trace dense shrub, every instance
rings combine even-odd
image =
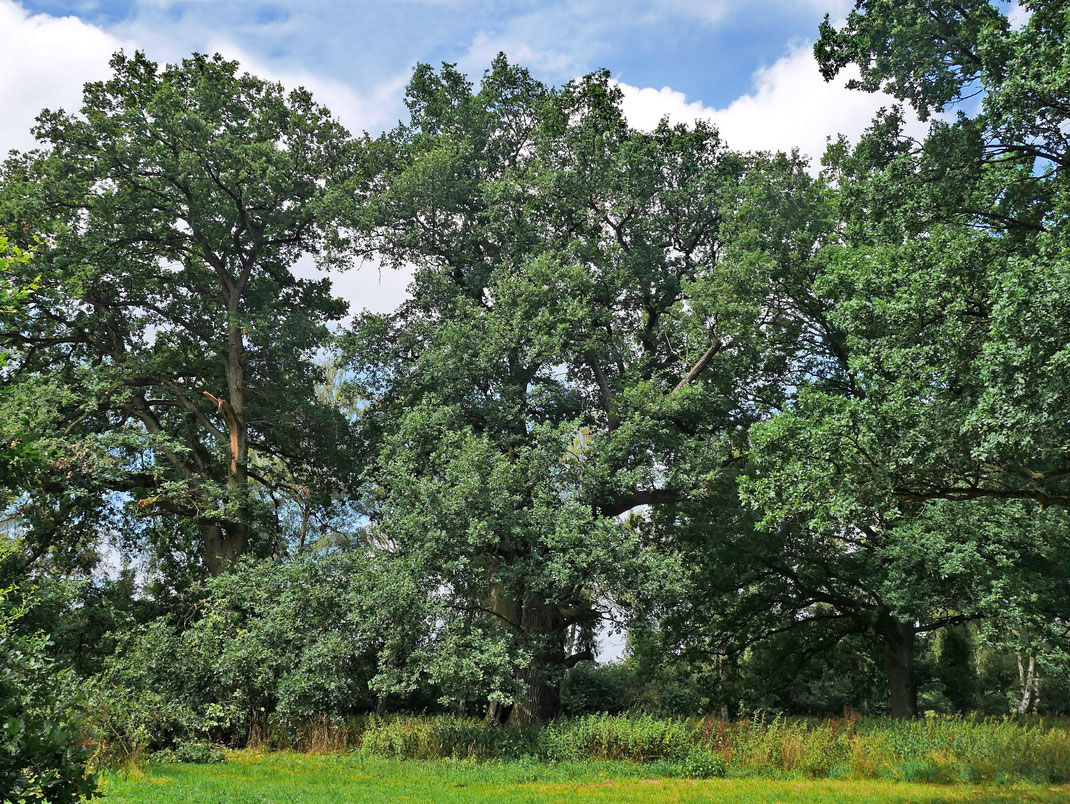
[[[376,586],[375,568],[357,553],[306,556],[290,562],[249,562],[205,584],[188,616],[156,620],[121,636],[116,652],[94,681],[91,719],[95,740],[119,759],[171,748],[183,742],[237,745],[259,742],[300,743],[309,723],[339,722],[374,709],[378,703],[370,683],[383,662],[379,654],[401,652],[393,642],[404,629],[382,627],[383,617],[401,617],[390,607],[403,604],[396,592]]]
[[[683,721],[657,718],[647,715],[617,716],[592,716],[551,724],[545,730],[541,744],[548,759],[557,761],[574,760],[627,760],[639,762],[667,761],[678,762],[685,760],[697,745],[694,730]]]
[[[70,674],[58,672],[45,653],[47,639],[18,634],[13,626],[25,610],[13,608],[8,601],[9,590],[0,589],[0,801],[30,804],[66,804],[92,797],[96,787],[94,777],[87,772],[87,752],[79,742],[77,724],[73,716],[69,688]]]
[[[570,716],[605,713],[619,714],[636,708],[642,689],[633,663],[625,662],[601,665],[590,662],[581,662],[570,671],[563,693],[563,711]]]
[[[201,742],[182,742],[171,748],[155,752],[149,757],[152,762],[164,764],[184,763],[193,764],[213,764],[226,762],[226,753],[217,746]]]

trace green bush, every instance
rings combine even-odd
[[[696,746],[695,732],[682,721],[661,719],[648,715],[613,716],[600,715],[552,723],[545,728],[542,743],[547,758],[556,761],[607,760],[628,760],[638,762],[652,762],[656,761],[683,762],[689,757]]]
[[[153,753],[150,757],[150,761],[163,764],[185,763],[194,764],[214,764],[226,762],[226,755],[223,749],[206,742],[181,742],[172,749],[165,749]]]
[[[93,797],[96,787],[95,777],[87,771],[87,752],[78,739],[78,725],[72,711],[68,673],[57,673],[53,664],[45,655],[46,639],[18,634],[13,626],[24,612],[24,608],[14,608],[7,602],[11,590],[0,589],[0,801],[28,804],[67,804]]]
[[[563,694],[563,711],[570,716],[604,713],[619,714],[635,707],[641,691],[641,686],[636,676],[635,668],[629,663],[599,665],[592,662],[581,662],[569,672],[568,682]]]
[[[429,718],[407,717],[387,719],[373,718],[362,736],[361,751],[370,755],[403,759],[510,759],[540,754],[538,739],[543,731],[537,727],[521,727],[486,723],[477,719],[442,716]]]
[[[683,764],[684,775],[690,778],[714,778],[726,776],[727,764],[721,756],[703,748],[693,748]]]
[[[377,655],[388,646],[379,623],[388,609],[374,585],[375,571],[360,554],[307,555],[290,562],[248,561],[197,589],[197,603],[186,616],[155,620],[120,636],[117,649],[94,680],[90,717],[94,738],[108,757],[119,762],[193,741],[235,745],[267,742],[311,748],[302,735],[308,724],[339,723],[374,709],[378,700],[369,687],[378,667]]]

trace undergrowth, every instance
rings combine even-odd
[[[932,716],[910,720],[847,718],[818,720],[757,717],[731,722],[712,719],[669,719],[643,715],[603,715],[559,720],[542,726],[494,725],[470,717],[363,717],[344,721],[318,720],[292,731],[259,729],[251,742],[261,749],[315,751],[357,750],[362,756],[412,760],[448,759],[475,762],[518,760],[552,764],[586,762],[623,761],[658,766],[669,775],[703,778],[722,776],[764,776],[776,778],[835,778],[944,783],[977,782],[1004,784],[1024,781],[1044,784],[1070,781],[1070,731],[1066,723],[1031,719]],[[172,761],[198,758],[191,749],[167,755]],[[199,749],[205,761],[216,761],[219,755]]]
[[[529,756],[547,762],[607,761],[664,762],[682,767],[688,776],[752,775],[821,778],[856,778],[935,782],[1061,782],[1070,780],[1070,731],[1060,724],[1002,718],[927,717],[913,720],[855,719],[804,720],[760,717],[732,723],[709,719],[673,720],[642,715],[592,716],[558,721],[541,727],[494,726],[476,720],[446,717],[370,719],[361,738],[358,750],[367,755],[404,759],[444,758],[486,760]]]

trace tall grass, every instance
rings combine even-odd
[[[590,716],[559,720],[546,725],[521,727],[488,724],[479,719],[454,717],[360,717],[345,719],[318,718],[297,727],[263,724],[250,729],[249,747],[304,752],[359,750],[364,756],[414,760],[451,759],[477,761],[528,759],[534,762],[563,763],[619,761],[659,765],[671,775],[702,777],[726,775],[789,778],[877,779],[943,783],[964,782],[1010,783],[1023,781],[1046,783],[1070,781],[1070,721],[1016,718],[930,717],[902,721],[876,718],[794,719],[761,716],[732,722],[711,719],[669,719],[640,714]],[[175,758],[207,754],[208,745],[174,744]],[[109,752],[98,746],[98,763],[108,765]],[[136,751],[131,762],[146,758],[150,752]]]
[[[625,760],[642,763],[674,763],[684,768],[687,776],[752,775],[787,777],[880,779],[937,782],[1061,782],[1070,780],[1070,730],[1065,722],[995,718],[928,717],[914,720],[854,719],[805,720],[761,717],[730,723],[710,719],[672,720],[642,715],[594,716],[558,721],[542,727],[521,728],[486,724],[479,720],[448,717],[369,719],[359,741],[359,750],[368,755],[405,759],[451,758],[481,760],[529,757],[543,761]]]

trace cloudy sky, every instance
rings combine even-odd
[[[263,76],[311,89],[352,131],[380,132],[401,118],[403,86],[415,62],[455,62],[476,78],[499,49],[547,82],[562,82],[597,68],[608,67],[626,91],[626,112],[637,127],[651,127],[665,114],[678,121],[704,117],[716,122],[728,143],[737,149],[799,149],[815,158],[823,151],[827,137],[840,132],[855,138],[887,98],[856,93],[822,82],[810,50],[824,13],[840,20],[851,5],[850,0],[382,0],[378,3],[334,0],[26,0],[0,0],[0,152],[34,145],[29,128],[42,107],[78,108],[82,83],[106,77],[109,54],[119,49],[143,49],[157,61],[175,61],[192,51],[223,53]],[[336,279],[336,288],[357,306],[388,310],[403,296],[406,276],[380,273],[368,266]]]

